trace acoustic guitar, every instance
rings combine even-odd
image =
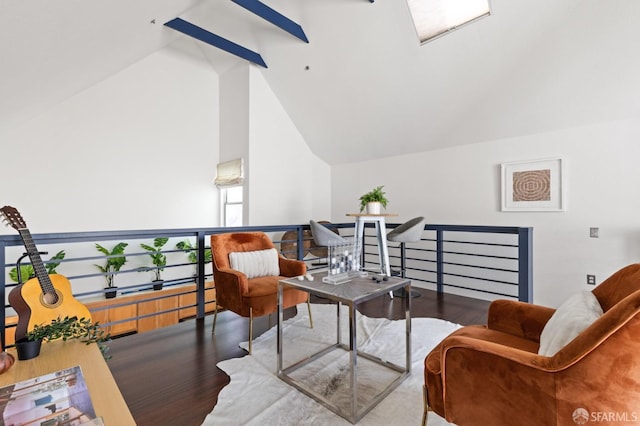
[[[15,207],[5,206],[0,209],[7,225],[17,230],[21,237],[35,273],[35,277],[13,288],[9,295],[9,302],[18,315],[18,322],[15,335],[16,340],[26,337],[27,332],[32,330],[35,325],[48,324],[55,319],[69,317],[85,318],[91,320],[91,314],[86,306],[73,297],[69,280],[64,276],[56,274],[49,275],[24,220]]]

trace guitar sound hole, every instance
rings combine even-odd
[[[41,301],[45,306],[52,307],[56,307],[60,305],[62,301],[62,294],[57,291],[59,290],[55,290],[55,293],[45,293],[41,295]]]

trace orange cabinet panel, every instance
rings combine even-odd
[[[138,332],[143,332],[175,324],[179,321],[177,309],[173,311],[138,319]],[[178,296],[174,296],[151,301],[138,303],[138,315],[141,316],[152,313],[165,311],[178,308]]]
[[[194,285],[185,287],[185,291],[193,291],[193,293],[180,295],[179,303],[180,307],[190,306],[196,304],[196,300],[197,296],[195,292],[197,286]],[[214,282],[205,282],[205,302],[215,300],[216,295]],[[196,307],[190,307],[179,310],[179,317],[182,319],[196,316]],[[213,312],[215,309],[215,303],[205,303],[205,313]]]
[[[108,323],[131,318],[135,319],[121,322],[104,327],[106,331],[113,336],[117,336],[123,334],[137,332],[137,321],[135,318],[138,314],[137,305],[133,304],[113,307],[109,307],[105,309],[95,310],[96,308],[108,306],[118,303],[117,298],[98,302],[88,303],[86,304],[90,311],[94,322],[98,322],[102,325]]]
[[[16,327],[8,327],[11,325],[16,325],[18,321],[18,316],[6,317],[5,328],[5,345],[7,346],[11,345],[15,343],[15,335]]]

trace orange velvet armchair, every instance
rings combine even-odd
[[[552,356],[538,355],[541,332],[554,313],[554,309],[514,301],[498,300],[490,304],[487,326],[466,326],[451,334],[432,350],[425,360],[424,425],[429,409],[459,426],[474,425],[571,425],[595,422],[599,424],[638,424],[640,420],[640,264],[632,264],[615,273],[592,291],[604,312],[601,316]]]
[[[216,308],[214,314],[212,333],[215,334],[218,305],[230,310],[239,315],[249,318],[249,354],[252,350],[253,326],[253,318],[270,314],[277,311],[277,296],[278,282],[284,278],[305,275],[306,271],[306,264],[302,261],[286,259],[278,254],[273,254],[275,263],[277,260],[276,272],[271,275],[259,276],[248,278],[247,273],[232,269],[230,257],[235,253],[246,253],[250,254],[271,249],[275,250],[274,244],[266,234],[261,232],[243,232],[235,233],[216,234],[211,236],[211,247],[214,279],[216,291]],[[284,309],[291,307],[303,302],[307,302],[311,326],[312,322],[310,305],[308,293],[293,289],[284,289],[283,293]]]

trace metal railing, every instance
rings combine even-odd
[[[320,271],[326,265],[323,248],[315,246],[308,224],[227,228],[165,229],[121,231],[32,234],[39,250],[54,253],[65,249],[66,257],[60,261],[57,272],[65,276],[71,283],[74,295],[79,301],[104,299],[105,290],[99,284],[105,275],[95,265],[104,262],[107,257],[96,251],[95,244],[109,245],[117,241],[129,243],[125,251],[128,261],[117,274],[116,284],[121,295],[140,295],[134,302],[125,297],[117,298],[108,306],[96,310],[122,307],[135,303],[158,301],[178,295],[195,294],[196,303],[102,323],[104,327],[177,311],[195,308],[195,318],[205,317],[207,304],[215,303],[214,299],[205,299],[205,283],[212,280],[211,266],[205,261],[209,235],[227,232],[263,231],[269,235],[285,257],[305,260],[310,271]],[[389,250],[392,269],[403,269],[407,277],[439,292],[462,292],[472,297],[508,297],[527,302],[532,300],[532,228],[441,225],[426,225],[421,241],[406,244],[403,254],[398,247],[390,245]],[[4,273],[0,274],[0,293],[6,304],[0,315],[3,346],[7,317],[13,314],[6,295],[18,284],[7,279],[9,270],[16,267],[17,260],[24,252],[21,237],[17,235],[0,235],[0,265],[4,265]],[[169,238],[169,245],[161,252],[167,256],[167,263],[164,269],[164,287],[177,290],[166,296],[151,291],[152,282],[149,274],[154,268],[149,265],[148,252],[139,247],[141,243],[152,245],[153,238]],[[374,270],[378,263],[375,237],[370,223],[365,228],[363,263],[367,269]],[[354,223],[328,224],[342,234],[353,236]],[[188,253],[175,247],[176,243],[186,240],[195,248],[190,260]],[[194,283],[196,288],[180,292],[180,286]],[[43,261],[47,264],[49,256],[43,255]],[[387,224],[390,229],[399,224]]]
[[[527,302],[532,301],[532,228],[444,225],[426,225],[421,240],[414,243],[406,243],[403,254],[400,246],[389,246],[391,266],[405,271],[405,276],[415,282],[425,283],[427,288],[432,288],[440,293],[449,292],[491,300],[498,298],[509,298]],[[373,264],[378,264],[377,253],[367,252],[365,256]]]
[[[405,244],[404,248],[397,244],[388,242],[392,276],[403,274],[414,282],[438,292],[452,292],[463,295],[491,300],[498,298],[508,298],[528,302],[532,301],[532,282],[533,278],[532,247],[533,229],[528,227],[471,226],[457,225],[425,225],[420,241]],[[374,224],[366,223],[365,228],[363,258],[364,269],[377,273],[381,272]],[[327,226],[346,236],[353,236],[353,224],[328,224]],[[316,269],[321,268],[325,265],[320,257],[315,259]],[[400,224],[387,224],[387,228],[392,229]]]

